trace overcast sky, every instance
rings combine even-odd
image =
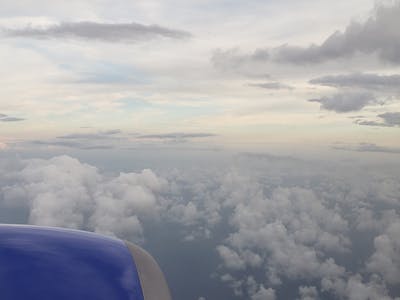
[[[154,255],[164,270],[175,300],[311,300],[315,299],[400,300],[400,0],[352,0],[344,1],[318,0],[170,0],[102,1],[76,0],[0,0],[0,49],[2,82],[0,92],[0,222],[56,226],[94,231],[138,243]]]

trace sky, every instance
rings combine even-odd
[[[166,274],[175,300],[247,299],[254,300],[305,299],[400,299],[400,30],[400,1],[256,0],[138,0],[134,1],[84,0],[22,0],[18,1],[0,0],[0,47],[2,87],[0,91],[0,222],[55,226],[87,230],[114,236],[137,243],[154,255]]]
[[[30,141],[54,142],[57,137],[72,134],[88,134],[118,129],[132,145],[151,139],[137,139],[137,135],[155,135],[175,133],[210,134],[193,140],[210,145],[235,149],[239,147],[288,149],[305,146],[330,148],[339,142],[353,148],[364,142],[380,147],[399,148],[398,132],[399,120],[399,36],[399,1],[296,1],[200,1],[71,1],[67,3],[55,1],[2,1],[0,29],[3,81],[0,106],[2,126],[0,141],[3,148]]]

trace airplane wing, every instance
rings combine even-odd
[[[121,240],[87,232],[56,228],[19,225],[0,225],[0,291],[1,299],[8,300],[92,300],[171,300],[169,290],[165,279],[158,265],[150,255],[138,246]]]

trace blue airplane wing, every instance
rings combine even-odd
[[[45,300],[95,300],[170,300],[169,291],[161,271],[152,257],[139,247],[116,239],[82,231],[43,227],[11,225],[0,225],[0,289],[1,299],[18,300],[36,299]]]

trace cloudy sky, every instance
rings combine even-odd
[[[28,1],[1,1],[0,27],[3,85],[0,102],[1,124],[0,142],[3,148],[22,141],[39,140],[48,143],[59,136],[70,134],[91,134],[100,130],[120,130],[132,144],[139,142],[133,134],[152,135],[183,133],[208,134],[195,139],[199,142],[232,148],[244,146],[284,148],[324,146],[329,149],[333,143],[340,142],[355,146],[360,143],[374,144],[380,147],[400,147],[398,138],[400,78],[399,25],[400,7],[398,1],[377,2],[365,0],[341,1],[253,1],[86,1]]]
[[[0,47],[2,84],[0,102],[0,222],[33,224],[83,229],[116,236],[138,243],[155,255],[165,272],[176,300],[246,299],[257,300],[282,299],[400,299],[400,289],[400,0],[353,0],[349,1],[307,0],[260,1],[214,0],[178,0],[96,1],[0,0]]]

